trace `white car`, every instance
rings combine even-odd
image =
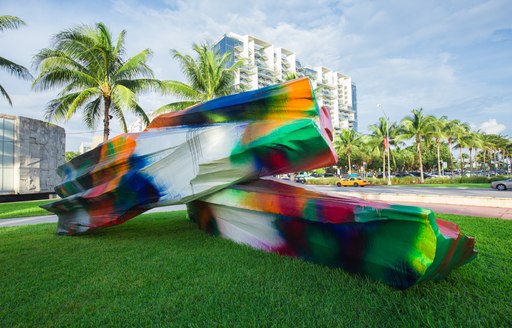
[[[491,183],[492,188],[494,188],[498,190],[503,191],[508,189],[512,189],[512,178],[509,179],[497,181]]]

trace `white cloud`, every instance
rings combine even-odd
[[[155,52],[150,64],[159,79],[183,79],[179,67],[169,54],[171,47],[190,54],[191,44],[207,39],[215,41],[228,32],[253,35],[296,52],[299,60],[306,65],[322,65],[352,76],[358,87],[359,128],[363,131],[381,115],[375,106],[380,102],[392,120],[398,120],[408,114],[412,108],[423,107],[426,113],[475,122],[491,122],[492,117],[499,118],[494,126],[511,135],[512,117],[509,113],[512,100],[512,66],[508,64],[512,56],[511,38],[496,38],[496,32],[511,28],[509,14],[512,10],[512,3],[507,0],[492,0],[483,2],[417,1],[337,1],[321,0],[313,2],[304,0],[289,2],[265,0],[251,2],[231,1],[183,1],[140,2],[133,0],[102,1],[100,12],[96,1],[75,1],[65,5],[58,1],[10,0],[0,2],[0,13],[14,14],[23,18],[29,24],[16,31],[0,33],[0,55],[29,67],[32,54],[49,45],[51,35],[74,25],[102,21],[108,25],[115,36],[123,29],[127,30],[126,43],[129,56],[147,47]],[[21,115],[42,118],[44,106],[59,90],[43,93],[30,92],[30,83],[15,79],[0,71],[0,81],[13,97],[14,110],[0,100],[0,113],[18,111]],[[71,135],[71,131],[87,131],[79,115],[62,125],[69,131],[68,149],[77,149],[81,140],[91,139],[88,134]],[[173,99],[155,94],[141,96],[140,103],[149,112]],[[135,119],[128,113],[128,121]]]
[[[506,126],[502,123],[498,123],[496,119],[490,119],[484,122],[483,122],[479,125],[479,129],[488,134],[499,134],[504,131],[506,130]]]

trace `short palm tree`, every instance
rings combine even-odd
[[[123,131],[128,131],[123,111],[128,110],[143,119],[145,123],[149,123],[148,117],[138,103],[137,95],[146,91],[159,90],[161,82],[153,78],[153,73],[146,62],[152,53],[150,49],[144,49],[132,57],[126,59],[125,46],[125,39],[126,31],[122,31],[116,41],[112,39],[111,33],[103,23],[98,23],[94,26],[82,25],[59,33],[53,37],[52,48],[45,48],[34,56],[34,64],[40,73],[33,83],[34,90],[45,90],[58,87],[63,87],[56,98],[47,105],[46,112],[46,120],[67,120],[75,114],[78,110],[82,110],[84,120],[88,127],[93,129],[102,117],[104,141],[108,140],[110,120],[115,117],[119,120]]]
[[[221,55],[215,51],[212,45],[208,43],[194,44],[193,49],[197,57],[196,59],[189,55],[185,55],[176,50],[171,50],[172,57],[179,61],[183,73],[189,84],[183,82],[170,80],[162,82],[166,92],[180,98],[182,100],[162,106],[154,113],[161,113],[171,111],[181,110],[196,104],[203,102],[222,96],[231,95],[239,90],[233,85],[234,73],[239,67],[243,65],[243,60],[238,60],[228,67],[231,54],[227,53]]]
[[[28,69],[9,60],[0,56],[0,68],[7,71],[12,75],[29,81],[32,77],[28,70]],[[16,16],[2,15],[0,18],[0,32],[9,29],[16,29],[25,24],[25,22]],[[6,99],[10,106],[12,106],[12,101],[4,87],[0,84],[0,94]]]
[[[335,145],[339,153],[347,154],[348,162],[348,173],[351,174],[351,153],[361,145],[362,137],[355,131],[351,129],[343,129],[335,141]]]
[[[434,118],[433,116],[427,116],[423,115],[423,111],[421,107],[420,109],[412,109],[412,115],[404,118],[401,122],[401,134],[402,138],[407,139],[411,139],[414,141],[419,159],[420,180],[423,184],[424,180],[423,169],[422,153],[421,144],[425,139],[430,131],[431,131]]]

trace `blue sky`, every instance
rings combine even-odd
[[[171,47],[185,53],[190,51],[192,43],[207,40],[217,41],[225,33],[251,34],[275,44],[295,51],[303,64],[317,66],[322,65],[352,76],[358,87],[359,128],[362,133],[382,115],[376,104],[380,103],[392,120],[398,120],[408,114],[412,108],[423,107],[426,113],[460,119],[485,132],[512,135],[512,0],[481,1],[466,0],[452,1],[300,1],[154,1],[19,1],[3,0],[0,4],[0,14],[17,15],[29,24],[16,31],[8,31],[0,34],[0,55],[30,68],[32,57],[38,50],[49,46],[51,36],[66,28],[81,24],[106,23],[116,36],[123,29],[127,30],[126,44],[129,56],[147,47],[155,52],[150,64],[158,78],[183,80],[179,67],[169,54]],[[28,116],[41,119],[47,102],[55,96],[58,90],[38,93],[30,91],[30,83],[12,78],[6,72],[0,72],[0,82],[9,92],[14,104],[13,109],[0,99],[0,113]],[[86,130],[79,115],[65,123],[61,122],[68,134],[67,150],[77,150],[81,141],[89,141],[94,134]],[[145,111],[152,111],[173,99],[150,94],[139,97]],[[119,126],[114,126],[114,131],[120,132]]]

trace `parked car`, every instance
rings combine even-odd
[[[503,191],[508,189],[512,189],[512,178],[509,179],[497,181],[491,183],[492,188],[494,188],[498,190]]]
[[[383,178],[384,175],[381,173],[380,173],[375,177],[379,178]],[[392,174],[389,176],[392,178],[395,176]],[[386,174],[386,179],[387,177],[387,172]]]
[[[330,177],[334,177],[334,173],[325,173],[324,176],[325,178]]]
[[[306,177],[303,175],[297,175],[295,178],[295,182],[303,184],[305,184],[306,180]]]
[[[426,179],[434,177],[430,174],[425,172],[424,171],[423,176]],[[416,177],[420,177],[421,175],[421,173],[419,172],[411,172],[409,173]]]
[[[414,175],[410,173],[406,172],[396,172],[394,175],[399,178],[400,177],[414,177]]]
[[[362,179],[358,177],[352,177],[347,179],[339,181],[338,181],[336,185],[339,187],[345,187],[349,186],[358,187],[358,186],[363,187],[371,184],[366,180]]]

